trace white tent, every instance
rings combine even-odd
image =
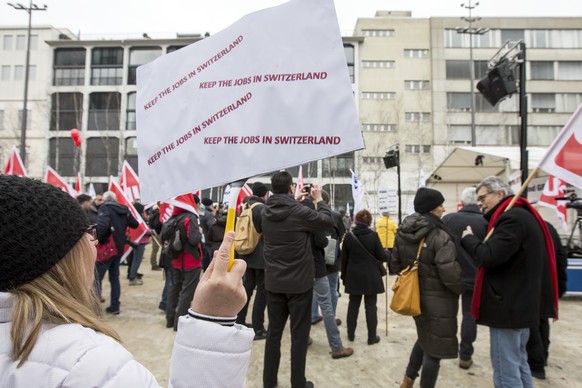
[[[520,169],[520,147],[514,147],[490,146],[492,147],[481,146],[483,147],[456,147],[446,158],[430,175],[427,181],[432,184],[443,183],[474,184],[479,182],[487,176],[498,176],[504,174],[506,179],[514,172]],[[529,160],[528,165],[529,170],[535,169],[547,152],[547,148],[535,147],[528,147]]]

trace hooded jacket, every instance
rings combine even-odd
[[[456,259],[456,249],[452,236],[441,228],[435,226],[440,220],[430,214],[424,214],[414,213],[404,219],[397,233],[391,260],[392,270],[398,273],[407,266],[412,265],[416,257],[419,244],[423,237],[425,238],[419,259],[419,273],[421,308],[421,315],[415,317],[418,339],[424,352],[436,358],[456,358],[458,353],[457,328],[458,298],[464,289],[463,285],[461,268]]]
[[[264,244],[265,270],[265,287],[267,291],[277,293],[304,293],[313,287],[314,279],[314,259],[310,233],[327,229],[332,226],[331,209],[322,201],[317,204],[317,211],[300,204],[289,194],[274,194],[268,200],[262,215],[262,225]]]
[[[118,252],[119,256],[123,255],[126,236],[126,231],[127,227],[134,229],[138,227],[139,223],[133,216],[127,207],[114,201],[106,201],[99,206],[97,218],[97,235],[99,243],[105,243],[111,232],[112,227],[114,239]]]

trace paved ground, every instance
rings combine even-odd
[[[307,361],[307,378],[315,383],[317,387],[335,388],[346,387],[398,387],[402,379],[410,351],[416,338],[413,319],[388,312],[388,335],[386,335],[385,295],[380,295],[378,305],[380,343],[372,346],[367,345],[363,305],[360,313],[358,329],[354,343],[348,342],[345,326],[339,326],[345,346],[353,347],[356,353],[350,358],[334,360],[330,357],[323,323],[312,326],[311,336],[314,341],[309,350]],[[121,314],[117,316],[107,316],[103,318],[120,333],[125,345],[134,355],[136,359],[153,372],[161,386],[167,386],[168,368],[175,332],[165,328],[164,314],[158,308],[163,283],[162,272],[154,272],[149,270],[149,246],[140,272],[144,273],[144,286],[128,286],[124,276],[122,283],[122,297]],[[546,381],[534,380],[535,386],[541,388],[582,387],[582,295],[567,295],[560,301],[560,320],[551,324],[552,331],[549,363]],[[442,360],[437,386],[445,388],[454,387],[492,387],[492,371],[489,359],[488,328],[480,327],[476,344],[475,365],[468,371],[461,370],[457,365],[457,360]],[[261,387],[264,350],[264,341],[254,341],[251,362],[247,376],[247,387]],[[279,375],[280,388],[289,388],[289,336],[287,331],[283,339],[281,364]],[[338,302],[338,316],[345,321],[348,299],[344,295]],[[108,285],[106,280],[104,295],[108,298]],[[127,267],[123,267],[121,272],[125,276]],[[393,282],[394,278],[390,277],[389,282]]]

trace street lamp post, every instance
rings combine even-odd
[[[48,9],[47,5],[43,5],[43,7],[39,7],[30,0],[28,8],[20,3],[12,4],[14,3],[6,3],[10,6],[17,10],[23,10],[27,12],[29,16],[28,21],[26,54],[24,74],[24,94],[23,111],[21,119],[21,128],[20,151],[22,162],[26,167],[26,134],[28,93],[29,70],[30,54],[30,49],[32,14],[33,11],[44,11]]]
[[[472,10],[476,8],[479,4],[479,2],[472,4],[472,0],[468,0],[468,3],[461,4],[461,7],[467,8],[470,16],[467,17],[460,18],[469,23],[469,28],[456,27],[457,33],[469,35],[470,77],[470,87],[471,109],[471,146],[476,147],[475,104],[475,73],[473,55],[473,35],[483,35],[490,30],[487,28],[473,28],[472,24],[482,18],[472,16]]]

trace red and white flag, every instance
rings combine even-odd
[[[539,164],[539,168],[558,178],[567,182],[579,188],[582,188],[582,106],[581,104],[558,135],[550,147],[546,155]]]
[[[140,198],[140,193],[139,180],[138,176],[127,161],[124,160],[120,179],[119,184],[123,190],[126,197],[131,203],[133,203]]]
[[[188,193],[173,198],[165,202],[160,203],[160,221],[164,223],[172,216],[174,208],[178,207],[198,215],[198,208],[196,204],[192,193]],[[199,191],[194,194],[198,195]]]
[[[4,170],[4,175],[14,175],[22,177],[28,177],[27,172],[21,158],[17,150],[16,146],[13,146],[6,166]]]
[[[566,182],[553,176],[549,176],[545,184],[544,189],[538,202],[538,205],[555,209],[562,228],[566,231],[568,231],[566,201],[559,201],[555,198],[563,197],[566,186]]]
[[[76,193],[74,191],[64,179],[53,169],[49,165],[47,167],[43,181],[56,187],[60,189],[74,197],[76,197]]]
[[[82,174],[78,173],[76,178],[75,187],[76,188],[74,188],[77,194],[78,195],[82,193],[81,175]]]
[[[254,195],[251,188],[246,182],[243,187],[240,189],[237,201],[236,209],[241,209],[244,198]]]
[[[303,198],[303,196],[301,194],[302,191],[304,186],[304,182],[302,170],[302,165],[300,165],[299,168],[298,176],[296,184],[295,197],[296,198]]]
[[[118,183],[111,176],[108,190],[113,192],[116,194],[117,202],[127,207],[131,213],[138,222],[139,223],[138,227],[134,229],[130,228],[126,229],[126,234],[132,242],[137,244],[147,232],[148,228],[145,222],[142,217],[142,215],[137,212],[133,205],[125,195],[122,189]],[[126,244],[124,248],[124,253],[120,261],[124,261],[130,252],[132,248]]]

